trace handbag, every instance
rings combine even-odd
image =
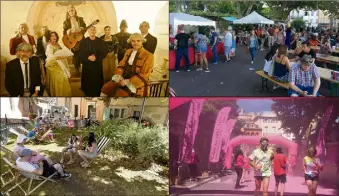
[[[271,76],[272,76],[273,72],[273,68],[274,64],[272,61],[274,61],[272,59],[268,61],[265,59],[265,64],[263,69],[265,73],[266,71],[268,75]]]

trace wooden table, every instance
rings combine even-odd
[[[316,54],[316,60],[319,61],[327,63],[334,64],[337,66],[339,65],[339,57],[329,55],[321,54]]]
[[[332,70],[324,68],[318,67],[318,71],[321,79],[322,79],[326,80],[330,82],[329,88],[330,94],[330,96],[339,96],[339,81],[337,80],[332,79],[331,76],[331,72]]]

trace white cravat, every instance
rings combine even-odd
[[[30,44],[29,39],[27,33],[26,35],[22,35],[22,37],[26,42]]]
[[[24,88],[26,88],[28,86],[29,89],[30,87],[30,73],[29,75],[30,71],[30,65],[28,60],[27,63],[28,71],[28,76],[26,76],[25,69],[25,64],[20,58],[21,69],[23,74],[24,84]],[[28,85],[26,83],[26,77],[28,77]]]
[[[132,65],[134,60],[137,53],[137,51],[133,50],[133,52],[132,52],[128,61],[129,65]]]
[[[148,33],[142,36],[145,38],[148,34]]]

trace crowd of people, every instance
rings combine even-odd
[[[319,96],[319,90],[321,83],[318,67],[323,67],[327,65],[320,63],[315,64],[317,53],[328,55],[337,55],[335,51],[339,46],[339,33],[338,35],[332,30],[323,31],[317,35],[307,30],[299,32],[295,32],[290,26],[285,31],[282,25],[279,29],[271,26],[268,30],[265,29],[259,34],[263,37],[267,38],[268,42],[268,51],[265,57],[265,65],[264,69],[265,73],[274,78],[276,81],[284,83],[289,83],[290,87],[288,95],[293,97],[300,96]],[[253,37],[257,37],[256,33],[254,29],[252,32]],[[280,87],[279,85],[274,85],[273,90]],[[319,50],[314,48],[319,46]],[[262,31],[260,28],[257,32]],[[266,36],[261,35],[266,33]]]
[[[269,147],[269,138],[262,137],[259,142],[260,147],[252,151],[248,157],[240,147],[235,149],[235,152],[233,158],[233,164],[235,172],[237,176],[235,182],[235,189],[240,189],[245,187],[252,179],[251,175],[254,175],[255,191],[254,195],[260,195],[260,191],[263,190],[262,195],[268,196],[268,189],[270,181],[270,177],[274,175],[275,182],[274,191],[276,196],[280,194],[280,196],[284,195],[285,186],[289,177],[295,177],[296,175],[294,171],[298,169],[297,164],[296,155],[289,155],[288,157],[281,147],[277,147],[274,153],[273,148]],[[317,155],[317,151],[315,146],[311,145],[307,148],[307,154],[302,159],[302,163],[304,183],[302,184],[307,186],[309,196],[315,196],[320,178],[320,174],[324,167],[324,163]],[[193,149],[190,157],[187,162],[191,177],[190,180],[197,180],[198,174],[199,174],[198,165],[200,161],[196,153]],[[337,175],[339,175],[339,159],[337,165]]]
[[[178,33],[174,36],[172,26],[169,27],[170,35],[169,40],[170,48],[176,49],[175,71],[179,73],[181,57],[184,57],[186,64],[185,68],[187,72],[191,71],[188,51],[190,46],[194,46],[195,60],[194,58],[195,66],[197,67],[196,71],[201,71],[210,72],[208,65],[208,60],[206,56],[207,51],[209,46],[211,47],[213,55],[212,63],[217,65],[218,61],[218,57],[217,46],[219,42],[219,35],[216,31],[215,27],[210,27],[208,37],[206,34],[205,29],[201,28],[197,31],[188,33],[185,32],[185,26],[181,25],[178,29]],[[225,62],[231,61],[231,57],[235,55],[236,44],[236,40],[235,31],[230,27],[223,32],[224,41],[223,39],[224,46]]]
[[[154,55],[157,45],[157,38],[149,33],[149,23],[144,21],[139,25],[140,32],[132,33],[128,33],[128,26],[126,20],[122,20],[120,24],[120,32],[113,35],[110,26],[104,26],[104,35],[97,37],[97,29],[94,22],[87,27],[84,18],[77,15],[77,11],[73,5],[67,8],[66,18],[63,24],[63,36],[88,33],[89,37],[82,39],[76,47],[71,48],[67,48],[60,43],[61,38],[56,31],[49,30],[47,26],[42,27],[41,32],[42,36],[38,38],[36,44],[34,36],[28,33],[28,26],[25,22],[19,25],[19,32],[15,37],[11,38],[9,46],[11,55],[16,55],[17,58],[8,62],[6,66],[5,86],[10,96],[43,96],[45,90],[49,96],[72,96],[70,81],[71,76],[69,60],[71,56],[76,72],[76,76],[80,77],[80,68],[82,65],[81,78],[81,89],[86,96],[98,97],[99,96],[146,96],[148,92],[147,86],[154,63]]]

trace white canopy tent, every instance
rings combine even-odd
[[[173,33],[176,34],[178,29],[178,25],[187,25],[204,26],[212,26],[216,27],[216,25],[215,21],[210,20],[199,16],[195,16],[183,13],[170,13],[170,25],[172,25],[173,29]]]
[[[262,16],[255,11],[252,12],[252,13],[242,18],[233,21],[233,24],[274,24],[274,21],[268,19]]]

